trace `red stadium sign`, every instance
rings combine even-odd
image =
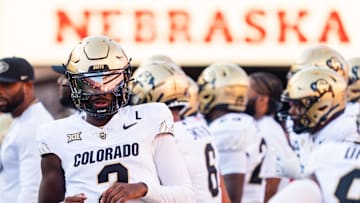
[[[283,0],[273,1],[236,0],[218,1],[158,1],[136,0],[131,1],[119,0],[101,1],[97,0],[75,1],[59,0],[55,1],[35,0],[31,1],[9,0],[1,0],[0,27],[2,31],[0,35],[0,55],[20,55],[28,58],[36,64],[45,65],[64,62],[70,49],[83,37],[95,34],[105,34],[122,43],[124,48],[134,60],[135,64],[139,64],[148,56],[158,53],[164,53],[169,55],[182,65],[204,65],[218,61],[229,61],[246,65],[289,65],[303,48],[315,44],[327,44],[340,51],[347,57],[355,56],[359,52],[360,42],[360,28],[357,24],[356,19],[360,19],[360,13],[356,10],[357,4],[356,0],[342,1],[300,1],[296,2]]]

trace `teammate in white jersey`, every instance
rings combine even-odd
[[[345,115],[344,111],[346,104],[346,88],[347,84],[344,79],[340,75],[333,71],[326,68],[310,67],[297,72],[289,81],[287,87],[282,94],[282,98],[285,102],[289,102],[290,108],[288,112],[294,123],[293,130],[297,133],[301,133],[306,132],[310,134],[311,142],[311,150],[325,142],[332,141],[342,142],[352,135],[357,133],[355,128],[350,127],[346,125],[353,125],[354,121]],[[285,157],[281,158],[286,161]]]
[[[309,182],[309,180],[304,180],[296,181],[274,196],[269,203],[298,202],[304,202],[304,198],[308,198],[307,203],[335,203],[339,202],[344,203],[351,203],[360,202],[360,143],[344,142],[327,142],[313,150],[309,164],[309,169],[312,173],[311,179],[321,188],[321,190],[314,184]],[[309,187],[314,188],[311,190],[307,190]],[[306,190],[306,195],[304,196],[304,190]]]
[[[360,143],[342,142],[343,143],[333,142],[323,144],[313,151],[309,164],[309,169],[314,175],[321,188],[323,201],[325,203],[348,202],[360,202]]]
[[[319,136],[314,136],[313,133],[309,133],[308,130],[291,129],[288,126],[290,142],[300,159],[302,170],[304,171],[307,163],[312,151],[313,147],[324,141],[325,138],[320,138],[325,136],[327,140],[335,140],[354,139],[348,136],[355,134],[352,132],[356,131],[356,124],[355,119],[347,118],[342,114],[335,120],[342,125],[335,124],[334,127],[341,127],[341,129],[334,130],[330,130],[326,133],[330,134],[322,133],[318,132],[323,135]],[[315,67],[320,67],[331,70],[335,72],[347,82],[349,79],[349,66],[347,62],[343,56],[337,51],[325,45],[316,45],[308,48],[304,50],[291,67],[289,72],[289,76],[293,75],[301,70],[310,68]],[[318,111],[311,110],[307,112],[313,112],[311,116],[316,116],[320,112],[320,108]],[[315,144],[314,137],[318,137],[317,140],[318,143]],[[344,111],[349,108],[348,102]],[[336,133],[338,132],[343,132],[341,136]],[[287,78],[291,80],[291,77]],[[330,126],[326,128],[328,128],[329,130]]]
[[[91,36],[82,40],[72,51],[66,66],[66,74],[69,81],[75,106],[86,113],[86,118],[76,115],[52,122],[39,130],[38,137],[41,142],[42,163],[41,164],[43,176],[39,196],[39,202],[49,203],[63,201],[66,195],[66,202],[100,202],[171,202],[194,202],[193,190],[190,178],[185,166],[183,158],[178,150],[173,135],[173,117],[167,107],[162,104],[150,104],[134,106],[126,106],[129,96],[128,83],[132,74],[130,62],[121,47],[117,43],[105,36]]]
[[[13,119],[10,125],[2,136],[0,144],[0,203],[7,203],[26,202],[33,203],[37,202],[39,185],[41,177],[40,164],[40,158],[38,152],[38,145],[36,141],[36,130],[42,124],[51,121],[52,117],[42,104],[36,99],[34,87],[34,72],[33,68],[28,61],[22,58],[14,57],[0,59],[0,111],[6,113],[10,113]]]
[[[171,111],[174,117],[175,125],[174,131],[176,141],[184,157],[194,187],[196,202],[201,203],[218,203],[222,202],[222,193],[227,190],[222,190],[218,162],[218,153],[214,142],[214,138],[210,133],[206,122],[201,115],[194,115],[183,117],[186,111],[189,115],[195,111],[188,111],[190,98],[190,92],[197,94],[197,90],[191,91],[191,84],[197,84],[185,74],[180,67],[170,61],[156,60],[145,64],[135,71],[134,76],[135,80],[132,84],[133,104],[137,104],[153,102],[161,102],[167,104]]]
[[[199,111],[205,115],[209,124],[210,130],[215,137],[216,145],[219,151],[220,165],[220,170],[224,177],[225,182],[230,198],[232,202],[245,202],[249,201],[258,202],[262,201],[264,197],[253,194],[249,185],[254,181],[258,182],[259,180],[251,177],[251,174],[262,159],[265,151],[261,143],[261,139],[257,134],[257,129],[255,121],[252,117],[242,112],[246,109],[249,80],[245,71],[240,67],[234,64],[228,63],[216,63],[209,66],[203,70],[198,79],[200,103]]]
[[[250,75],[250,84],[248,94],[249,99],[247,105],[246,112],[255,118],[259,129],[259,134],[264,138],[266,143],[269,148],[277,148],[276,151],[280,151],[289,156],[296,156],[289,144],[284,131],[279,123],[275,119],[276,113],[281,110],[282,104],[280,100],[280,96],[283,90],[283,86],[281,80],[276,76],[270,73],[264,72],[255,72]],[[289,183],[289,179],[280,177],[275,170],[275,163],[272,158],[274,156],[270,153],[275,149],[267,151],[264,159],[258,167],[262,169],[257,171],[262,178],[266,179],[266,184],[264,202],[268,201],[270,197],[274,195],[278,190],[280,183],[282,188]],[[258,183],[258,193],[262,195],[263,191]],[[256,188],[256,183],[251,186]]]

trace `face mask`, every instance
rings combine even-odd
[[[245,112],[246,113],[252,116],[256,115],[255,114],[256,109],[255,109],[257,97],[253,98],[252,98],[248,100]]]

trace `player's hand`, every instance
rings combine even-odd
[[[69,196],[65,198],[64,203],[85,203],[85,201],[87,198],[84,193],[79,193],[81,194],[72,195],[74,196]]]
[[[132,183],[134,184],[116,182],[102,194],[102,197],[100,203],[125,203],[126,200],[135,199],[143,197],[147,193],[148,189],[145,183]]]

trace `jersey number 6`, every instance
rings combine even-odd
[[[215,151],[212,145],[210,143],[206,145],[205,150],[206,164],[208,172],[208,176],[209,190],[212,196],[214,197],[218,195],[219,191],[218,177],[218,173],[216,168],[215,165],[210,164],[214,162],[215,155]]]

